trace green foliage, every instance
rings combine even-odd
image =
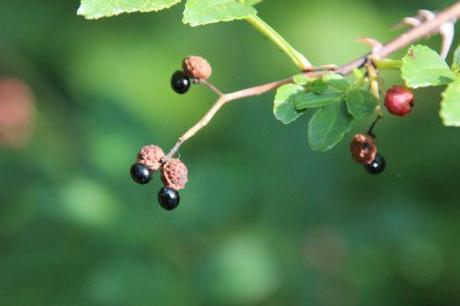
[[[185,9],[183,15],[183,22],[192,26],[204,25],[219,22],[223,22],[244,19],[257,14],[256,10],[252,7],[262,0],[247,0],[243,1],[231,0],[188,0],[185,5]],[[153,12],[169,8],[178,3],[182,0],[81,0],[81,5],[77,13],[84,16],[89,19],[95,19],[112,16],[124,13],[139,12]]]
[[[330,104],[340,102],[342,95],[342,93],[330,92],[319,94],[311,92],[306,92],[296,96],[295,103],[297,111],[302,111],[308,108],[315,108],[327,106]]]
[[[346,98],[346,102],[347,108],[350,114],[356,119],[362,119],[374,113],[376,108],[378,105],[378,99],[368,91],[359,89],[351,90],[348,94]]]
[[[304,90],[302,86],[295,84],[288,84],[283,86],[278,89],[275,98],[273,111],[276,119],[280,121],[284,124],[288,124],[294,121],[302,115],[302,112],[297,112],[295,105],[295,98],[298,94],[302,94]]]
[[[350,86],[349,82],[340,75],[333,73],[325,75],[322,79],[325,82],[330,86],[338,90],[343,91],[347,91],[350,87]]]
[[[342,140],[345,134],[351,129],[353,121],[352,116],[348,113],[344,103],[339,102],[335,102],[316,111],[309,123],[308,136],[309,143],[312,149],[316,151],[325,151],[329,150]]]
[[[84,16],[89,19],[95,19],[117,15],[124,13],[141,12],[147,12],[163,10],[181,2],[181,0],[131,0],[127,1],[119,0],[81,0],[81,4],[77,14]]]
[[[325,151],[329,150],[342,140],[344,135],[350,130],[355,119],[362,119],[373,114],[378,104],[378,100],[370,93],[366,90],[360,89],[363,79],[361,78],[352,83],[338,74],[330,73],[318,79],[313,79],[303,75],[298,75],[292,78],[295,84],[285,85],[279,88],[276,95],[274,105],[274,116],[284,124],[290,123],[297,119],[302,114],[309,109],[315,110],[308,127],[308,134],[309,144],[312,149],[316,151]]]
[[[247,18],[256,14],[256,10],[252,6],[233,0],[188,0],[185,7],[183,22],[192,26],[196,26],[219,22],[223,22]]]
[[[403,65],[401,69],[402,77],[405,81],[407,86],[411,88],[415,88],[424,87],[446,85],[452,82],[455,78],[455,74],[450,69],[446,62],[440,57],[438,53],[426,46],[421,45],[417,45],[410,48],[406,56],[403,57]]]
[[[403,65],[401,69],[403,78],[408,86],[414,88],[423,87],[448,85],[447,89],[443,92],[441,104],[440,115],[444,125],[449,126],[460,126],[460,47],[454,52],[453,61],[451,67],[433,50],[426,46],[418,45],[409,49],[408,53],[403,59]]]
[[[305,74],[298,74],[294,76],[293,77],[292,79],[295,84],[302,85],[306,85],[314,80],[314,78],[307,77]]]
[[[454,73],[459,74],[460,72],[460,45],[455,51],[453,57],[453,62],[451,67],[454,72]]]
[[[443,121],[444,125],[449,126],[453,126],[460,127],[460,78],[457,78],[457,80],[449,85],[446,90],[442,95],[442,99],[441,106],[440,115]]]
[[[440,116],[442,120],[444,125],[451,126],[460,127],[460,46],[455,50],[453,58],[452,69],[456,76],[455,81],[450,84],[442,95],[441,107],[440,112]]]
[[[310,122],[308,132],[310,145],[314,150],[323,151],[331,149],[342,139],[344,134],[349,130],[354,119],[359,120],[371,115],[375,112],[379,100],[366,90],[359,89],[365,74],[356,69],[353,74],[358,81],[352,84],[340,75],[333,73],[328,74],[318,79],[313,79],[301,74],[294,77],[293,82],[278,89],[274,102],[273,112],[276,118],[284,124],[288,124],[296,120],[308,109],[317,109]],[[443,94],[440,115],[445,125],[450,126],[460,126],[460,107],[457,101],[460,100],[460,77],[456,77],[460,72],[460,50],[456,49],[451,67],[435,51],[426,46],[418,45],[411,47],[401,61],[393,61],[398,63],[402,62],[401,74],[407,86],[413,88],[446,85],[450,85]],[[262,0],[187,0],[183,16],[183,22],[192,26],[196,26],[242,19],[256,16],[257,12],[253,6]],[[182,0],[82,0],[78,13],[92,19],[133,12],[146,12],[163,10],[177,4]]]
[[[244,3],[248,5],[255,5],[263,1],[264,0],[240,0],[241,3]]]

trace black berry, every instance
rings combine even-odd
[[[187,77],[183,71],[176,71],[173,75],[171,79],[171,85],[174,91],[179,94],[184,94],[189,90],[191,83],[190,78]]]
[[[375,158],[370,164],[366,164],[365,167],[368,173],[375,175],[377,175],[381,173],[385,170],[386,164],[384,157],[380,154],[378,152]]]
[[[158,195],[158,199],[160,206],[166,210],[170,211],[178,207],[180,201],[180,197],[178,192],[175,190],[171,188],[167,187],[163,187],[159,192]]]
[[[143,164],[137,163],[131,166],[130,172],[132,179],[136,182],[140,184],[147,184],[152,179],[152,175],[151,171]]]

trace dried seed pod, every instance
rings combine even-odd
[[[147,145],[142,148],[139,152],[137,156],[137,162],[146,166],[152,171],[157,171],[161,166],[161,158],[165,155],[163,151],[159,146],[153,145]]]
[[[206,59],[198,56],[189,56],[184,59],[182,65],[185,75],[193,79],[201,81],[205,81],[209,79],[212,73],[212,69],[211,66]]]
[[[164,164],[161,169],[161,174],[162,180],[166,187],[171,188],[175,190],[179,190],[184,189],[186,184],[188,181],[188,170],[184,163],[178,159],[171,159]]]
[[[353,139],[350,145],[353,160],[359,163],[365,164],[369,164],[376,159],[377,152],[377,148],[375,143],[375,139],[372,136],[364,134],[356,134]]]

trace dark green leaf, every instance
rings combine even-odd
[[[310,108],[324,107],[332,103],[335,103],[340,101],[343,95],[342,93],[329,92],[319,95],[310,92],[306,93],[307,92],[303,92],[295,95],[295,106],[297,110],[301,111]]]
[[[316,111],[309,124],[308,133],[309,144],[312,149],[316,151],[325,151],[329,150],[342,140],[344,135],[351,129],[353,121],[353,117],[348,113],[345,104],[341,102],[337,102]]]
[[[356,119],[361,119],[370,115],[374,113],[377,106],[379,102],[376,97],[369,92],[365,90],[356,89],[358,90],[353,90],[349,92],[345,99],[348,111]]]
[[[306,85],[306,91],[314,93],[319,95],[325,93],[328,88],[328,84],[324,81],[321,79],[316,79]]]

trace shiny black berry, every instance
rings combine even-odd
[[[189,78],[181,71],[176,71],[173,75],[171,79],[171,86],[176,93],[180,94],[184,94],[189,90],[191,83],[190,78]]]
[[[375,175],[377,175],[381,173],[385,170],[386,164],[384,157],[380,154],[378,152],[375,158],[370,164],[366,164],[365,167],[368,173]]]
[[[136,163],[131,166],[130,172],[132,179],[136,182],[140,184],[147,184],[152,178],[152,174],[150,170],[144,165],[139,163]]]
[[[170,211],[178,207],[180,201],[180,197],[178,192],[175,190],[171,188],[167,187],[163,187],[159,192],[158,195],[158,199],[160,206],[166,210]]]

